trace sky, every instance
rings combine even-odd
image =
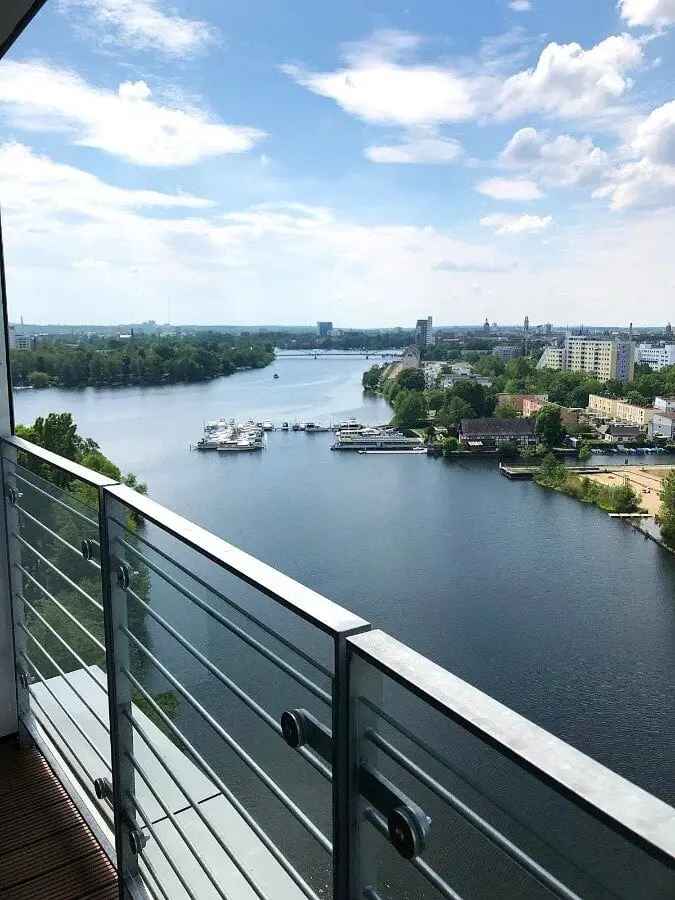
[[[152,319],[180,324],[303,324],[327,319],[342,327],[408,326],[430,314],[438,324],[517,323],[527,314],[532,324],[659,324],[675,318],[675,0],[416,0],[344,0],[333,4],[294,0],[49,0],[0,65],[0,194],[10,317],[35,323],[106,324]]]

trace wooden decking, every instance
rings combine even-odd
[[[0,900],[116,900],[118,893],[116,873],[85,822],[38,750],[20,749],[14,742],[0,741]]]

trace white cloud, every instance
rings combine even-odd
[[[409,164],[413,163],[424,164],[446,164],[456,162],[462,155],[462,146],[458,140],[447,138],[442,138],[433,134],[412,134],[408,140],[392,145],[375,145],[365,148],[364,152],[366,157],[373,162],[382,163]]]
[[[123,44],[134,49],[144,50],[148,49],[157,50],[172,56],[184,57],[202,50],[216,39],[216,30],[206,22],[168,14],[160,8],[161,4],[155,0],[60,0],[59,8],[74,21],[80,21],[82,9],[90,12],[93,19],[93,27],[88,33],[89,37],[94,36],[105,44]]]
[[[639,124],[631,144],[623,150],[629,160],[608,173],[608,182],[594,192],[594,197],[609,199],[612,209],[619,210],[636,207],[651,208],[671,206],[675,204],[675,101],[671,101],[654,110]]]
[[[643,55],[640,43],[629,35],[610,36],[586,51],[577,42],[563,45],[552,42],[545,47],[535,67],[508,77],[501,87],[496,102],[497,118],[504,119],[534,113],[564,118],[586,117],[604,112],[607,106],[620,100],[633,84],[627,74],[641,65]]]
[[[480,224],[485,227],[491,228],[499,235],[515,235],[541,232],[550,226],[553,221],[552,216],[541,216],[522,214],[493,214],[480,219]]]
[[[675,23],[675,0],[619,0],[618,4],[621,16],[631,27],[642,26],[651,26],[659,28],[666,27]]]
[[[476,190],[483,195],[499,200],[529,201],[541,198],[543,195],[535,182],[525,179],[507,179],[498,177],[484,180],[476,185]]]
[[[509,5],[510,9],[516,12],[526,12],[532,10],[532,5],[530,0],[510,0]]]
[[[29,130],[57,130],[69,133],[77,145],[96,148],[136,164],[152,166],[176,166],[189,165],[209,157],[246,151],[263,138],[264,133],[254,128],[228,125],[212,120],[199,110],[166,105],[153,101],[146,82],[123,82],[116,91],[94,87],[74,73],[39,62],[21,62],[5,61],[0,69],[0,105],[5,105],[12,126]]]
[[[527,171],[528,175],[550,186],[566,186],[588,183],[598,179],[607,170],[609,163],[608,154],[600,148],[596,147],[590,137],[578,138],[565,134],[551,138],[548,133],[538,131],[530,126],[519,130],[513,135],[501,153],[499,159],[500,163],[507,168]]]
[[[317,94],[334,100],[343,110],[369,123],[405,126],[430,126],[482,118],[504,120],[533,113],[562,118],[596,117],[614,109],[633,84],[628,74],[643,62],[642,44],[629,35],[611,36],[586,50],[576,43],[562,45],[552,42],[543,49],[535,66],[507,77],[497,74],[499,59],[491,59],[490,66],[438,64],[408,62],[407,58],[421,45],[421,37],[403,32],[376,33],[369,41],[349,46],[345,53],[345,65],[333,71],[313,72],[295,65],[286,65],[281,68],[299,84]]]

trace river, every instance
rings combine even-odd
[[[151,496],[365,617],[542,726],[671,803],[675,803],[672,761],[675,756],[675,558],[601,511],[527,482],[510,482],[498,475],[495,462],[330,453],[331,434],[271,433],[265,451],[255,454],[191,453],[188,446],[199,438],[204,421],[221,416],[275,421],[355,417],[366,422],[385,422],[391,413],[385,401],[362,393],[359,378],[369,363],[362,359],[285,358],[268,368],[200,384],[140,388],[22,391],[15,396],[17,422],[27,422],[50,411],[72,411],[82,434],[93,437],[113,460],[148,482]]]

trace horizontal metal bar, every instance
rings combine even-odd
[[[484,819],[406,756],[385,738],[372,729],[368,729],[364,735],[384,752],[456,811],[476,829],[530,874],[536,880],[550,890],[553,894],[566,900],[581,900],[578,896]]]
[[[332,679],[333,675],[332,671],[321,663],[314,659],[306,652],[278,633],[255,615],[212,585],[160,548],[146,539],[143,535],[135,533],[134,538],[181,571],[191,579],[230,606],[269,635],[326,676],[327,678]],[[116,524],[127,530],[125,525],[113,517],[111,517]],[[127,542],[122,542],[131,549],[132,545]],[[134,548],[135,552],[140,555],[139,551]],[[148,558],[142,557],[146,562]]]
[[[52,657],[44,647],[22,622],[20,626],[50,662],[55,667],[59,673],[79,699],[86,707],[106,732],[109,733],[109,725],[105,722],[91,706],[88,701],[84,698],[69,680],[68,675]],[[33,608],[25,599],[24,601],[29,607],[52,632],[58,637],[57,633],[50,626]],[[88,667],[84,669],[89,673],[92,679],[100,687],[102,687],[90,672]]]
[[[331,695],[316,685],[308,678],[229,619],[216,610],[158,566],[153,563],[139,551],[126,541],[121,541],[122,545],[136,555],[144,564],[212,618],[221,624],[295,680],[328,706],[332,703]]]
[[[122,485],[105,487],[105,493],[161,528],[201,554],[331,636],[352,634],[369,624],[365,620],[273,568],[150,499]]]
[[[84,783],[81,777],[61,754],[56,741],[47,724],[40,721],[36,713],[32,711],[20,719],[60,783],[89,827],[112,865],[116,866],[116,852],[110,833],[105,826],[112,831],[112,821],[103,809],[99,810],[97,798],[89,786]],[[82,798],[81,793],[91,802],[93,808]],[[100,812],[104,825],[96,817]]]
[[[604,823],[613,830],[672,868],[675,864],[675,809],[605,767],[382,631],[375,630],[348,639],[353,651],[430,706],[554,789],[560,794]]]
[[[222,900],[231,900],[220,886],[215,878],[206,865],[191,839],[187,836],[185,832],[179,824],[175,816],[161,798],[153,786],[149,778],[141,765],[131,752],[125,751],[125,754],[130,761],[136,772],[141,778],[145,785],[170,821],[174,828],[190,851],[195,859]]]
[[[237,859],[231,850],[214,828],[202,811],[199,805],[199,801],[195,800],[191,793],[166,763],[161,754],[155,747],[145,730],[136,719],[125,710],[124,714],[133,727],[151,751],[166,773],[173,781],[184,796],[194,811],[233,864],[257,896],[263,900],[267,900],[267,896],[260,889],[250,875]],[[136,761],[130,757],[133,764],[136,765]],[[143,774],[139,773],[143,779]]]
[[[215,677],[222,684],[236,696],[278,735],[282,737],[282,730],[280,724],[258,703],[203,654],[189,641],[185,638],[155,610],[130,588],[127,588],[127,592],[144,610],[152,618],[159,624]],[[320,761],[305,749],[303,755],[319,772],[330,780],[332,772]]]
[[[213,717],[142,643],[128,628],[124,627],[122,631],[129,637],[142,653],[202,717],[212,728],[289,811],[297,820],[328,853],[332,853],[332,843],[283,790],[220,724]]]
[[[50,688],[46,680],[36,665],[23,650],[20,654],[37,676],[40,682],[50,695],[54,701],[60,708],[106,768],[111,771],[110,763],[106,759],[90,737],[86,733],[73,716]],[[27,629],[22,629],[32,638]],[[33,691],[30,696],[34,696]]]
[[[135,796],[128,794],[128,798],[131,802],[143,821],[145,826],[161,851],[176,876],[191,900],[198,900],[181,873],[161,839],[157,834],[149,818]]]
[[[79,621],[68,609],[64,606],[21,564],[15,564],[18,569],[43,593],[43,595],[53,602],[94,644],[105,654],[105,645],[100,641],[83,625]]]
[[[409,860],[409,861],[433,886],[441,895],[449,900],[462,900],[461,895],[456,892],[429,864],[420,857],[415,857]],[[389,840],[389,833],[387,824],[383,817],[374,809],[368,808],[365,813],[366,818],[385,839]]]
[[[78,548],[62,537],[22,507],[17,504],[15,507],[19,513],[26,517],[35,524],[51,536],[60,542],[64,546],[72,551],[81,560],[87,562],[100,571],[100,564],[95,560],[91,559],[87,559],[83,556],[81,548]]]
[[[117,484],[118,482],[55,453],[14,435],[3,435],[2,439],[3,443],[16,449],[26,452],[30,455],[94,487],[99,488]]]
[[[105,809],[98,801],[95,794],[87,783],[84,776],[72,764],[68,763],[63,753],[64,749],[74,758],[79,766],[83,768],[71,750],[68,742],[59,728],[36,696],[32,693],[31,702],[35,704],[50,725],[46,725],[39,716],[35,714],[35,709],[31,711],[41,728],[49,734],[50,727],[59,738],[63,746],[59,747],[59,741],[50,735],[50,739],[57,750],[62,756],[70,772],[87,796],[110,829],[114,832],[114,826],[112,820]],[[26,719],[21,720],[26,724]],[[37,741],[39,747],[41,742]]]
[[[93,605],[99,612],[103,612],[103,605],[93,598],[73,580],[63,572],[20,535],[13,531],[10,536],[17,540],[35,555],[53,571],[61,577],[65,582]]]
[[[209,778],[259,839],[274,858],[309,900],[321,900],[318,896],[295,869],[265,832],[209,764],[192,744],[165,713],[137,678],[126,668],[121,668],[122,673],[141,694],[150,705],[155,713],[174,736],[179,741],[200,770]]]
[[[49,631],[73,657],[80,665],[90,678],[100,689],[107,697],[107,689],[105,685],[97,679],[92,672],[90,667],[82,658],[63,638],[32,604],[22,594],[18,594],[19,598],[43,624]],[[109,728],[105,724],[104,727]]]
[[[35,491],[79,518],[93,528],[98,529],[98,523],[93,519],[49,491],[36,485],[35,479],[47,485],[52,490],[58,490],[62,493],[66,493],[55,485],[35,474],[14,463],[14,478]],[[29,473],[31,477],[27,478],[15,471],[20,468]],[[91,508],[74,497],[72,497],[73,502],[77,503],[84,508]],[[12,463],[12,461],[5,459],[6,462]]]

